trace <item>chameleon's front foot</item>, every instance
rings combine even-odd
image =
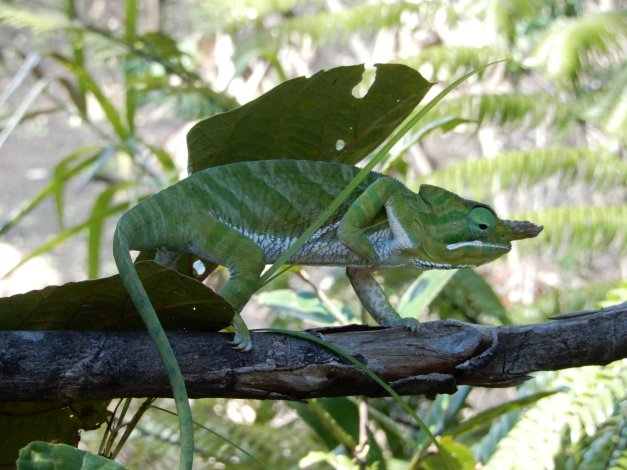
[[[400,317],[398,318],[392,319],[387,322],[385,326],[390,327],[404,327],[408,329],[412,334],[417,334],[421,330],[422,326],[418,320],[414,318],[404,318]]]
[[[250,333],[247,326],[239,313],[236,313],[233,318],[232,323],[235,332],[233,340],[230,343],[235,350],[243,352],[249,352],[252,348],[252,342],[251,338]]]

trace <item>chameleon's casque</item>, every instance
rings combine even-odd
[[[252,347],[249,333],[239,313],[256,289],[264,265],[276,261],[359,172],[357,168],[341,164],[287,160],[239,163],[207,169],[194,174],[130,209],[119,221],[114,238],[114,253],[120,274],[160,353],[172,385],[181,421],[181,432],[184,449],[189,453],[191,446],[191,419],[184,382],[171,348],[132,263],[129,250],[161,250],[157,260],[175,260],[178,253],[188,252],[227,267],[230,272],[230,279],[219,292],[234,308],[235,348],[246,351]],[[415,194],[394,178],[371,172],[328,220],[288,262],[298,264],[344,266],[357,295],[365,307],[382,326],[405,326],[414,331],[418,331],[418,321],[412,318],[400,318],[370,273],[377,268],[408,266],[423,269],[474,266],[493,260],[509,251],[513,240],[534,237],[543,229],[529,222],[500,220],[489,206],[462,198],[439,187],[424,185]]]

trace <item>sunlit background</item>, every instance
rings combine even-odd
[[[538,238],[521,242],[506,258],[472,272],[457,272],[421,315],[421,319],[452,318],[491,324],[539,322],[559,313],[627,301],[627,163],[624,156],[627,131],[627,11],[620,1],[550,0],[471,0],[458,2],[245,0],[201,2],[168,0],[4,1],[0,10],[0,276],[23,263],[0,281],[0,296],[7,296],[51,285],[116,274],[110,251],[113,226],[127,205],[186,176],[186,132],[197,121],[247,103],[286,80],[342,65],[367,64],[364,85],[354,93],[365,93],[374,63],[403,63],[415,68],[435,85],[425,101],[467,71],[493,61],[506,59],[462,84],[430,113],[423,127],[444,117],[466,120],[450,130],[437,129],[419,140],[420,128],[394,147],[382,169],[415,189],[424,182],[440,185],[468,198],[485,201],[507,218],[527,218],[546,227]],[[625,361],[605,367],[542,373],[521,387],[495,391],[462,389],[455,396],[411,400],[436,433],[447,434],[459,445],[467,468],[594,468],[616,468],[627,444]],[[356,410],[358,399],[318,400],[309,405],[212,399],[195,401],[194,418],[228,436],[275,468],[359,468],[359,462],[385,461],[389,468],[406,468],[415,454],[402,435],[424,440],[396,406],[385,400],[370,400],[369,453],[337,437],[337,430],[353,432],[360,418],[337,409]],[[247,308],[251,326],[277,323],[296,329],[337,323],[337,311],[352,321],[362,314],[340,269],[308,269],[292,272],[270,285]],[[142,419],[118,460],[136,468],[171,468],[177,457],[175,420],[155,410]],[[199,432],[198,468],[251,468],[248,458],[212,434]],[[401,302],[416,273],[385,274],[384,282],[393,302]],[[459,431],[459,423],[501,404],[505,405],[470,428]],[[523,403],[517,399],[561,387],[559,394]],[[86,447],[97,452],[101,432],[84,433]],[[208,282],[215,287],[225,278],[222,270]],[[323,409],[329,421],[312,419]]]

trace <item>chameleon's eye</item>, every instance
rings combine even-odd
[[[475,207],[470,211],[468,219],[469,229],[473,236],[479,238],[484,238],[490,235],[494,229],[496,224],[496,219],[494,214],[488,209],[484,207]]]

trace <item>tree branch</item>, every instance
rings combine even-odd
[[[385,379],[401,394],[420,394],[453,393],[458,385],[467,384],[494,387],[508,386],[525,380],[530,372],[608,363],[627,356],[627,302],[607,309],[569,314],[547,323],[522,326],[481,326],[453,321],[424,322],[421,332],[415,337],[403,328],[386,329],[359,326],[319,329],[310,332],[350,353]],[[2,331],[0,335],[0,400],[28,401],[105,399],[124,396],[171,396],[170,386],[153,344],[146,332]],[[169,332],[169,336],[184,374],[191,397],[222,397],[276,399],[305,399],[317,397],[359,395],[380,396],[386,393],[355,367],[317,344],[291,336],[265,332],[253,332],[253,352],[237,353],[228,344],[231,335],[205,332]]]

